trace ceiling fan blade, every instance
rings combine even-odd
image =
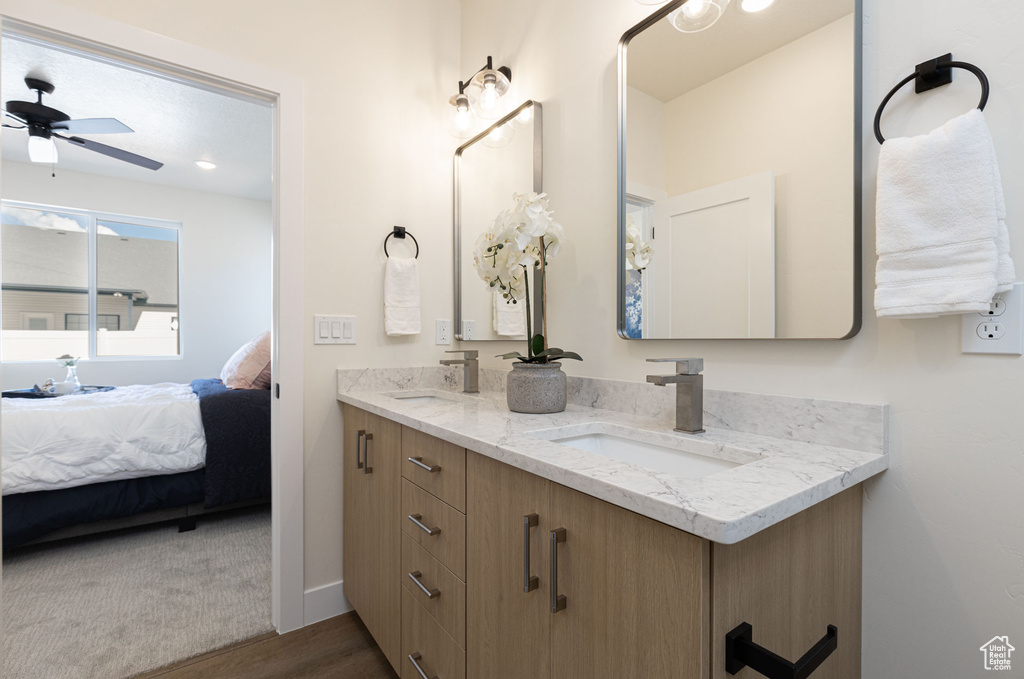
[[[115,118],[96,118],[94,119],[81,119],[56,122],[51,125],[51,129],[63,131],[74,135],[83,134],[105,134],[128,133],[135,131]]]
[[[27,123],[24,119],[5,110],[3,112],[6,116],[11,118],[15,120],[24,125],[27,125]]]
[[[55,133],[55,136],[72,144],[110,157],[155,171],[162,167],[163,163],[127,151],[89,140],[76,137],[66,137]]]

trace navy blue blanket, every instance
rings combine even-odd
[[[192,382],[192,388],[198,397],[207,444],[204,506],[208,508],[255,499],[269,499],[271,492],[271,457],[270,452],[271,390],[230,390],[217,379],[197,379]]]

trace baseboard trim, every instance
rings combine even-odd
[[[343,581],[339,581],[304,591],[304,624],[308,626],[316,623],[352,611],[352,607],[343,594]]]

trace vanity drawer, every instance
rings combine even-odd
[[[414,483],[460,511],[465,513],[466,503],[466,449],[413,429],[404,427],[402,439],[402,475]]]
[[[402,531],[461,579],[465,581],[466,553],[466,516],[406,479],[402,479]]]
[[[408,590],[403,588],[402,613],[402,654],[401,679],[420,679],[424,676],[433,679],[465,679],[466,655],[464,650],[458,646],[452,638],[416,600]],[[414,664],[414,660],[419,666],[422,676]]]
[[[466,585],[457,577],[407,535],[403,535],[402,546],[402,584],[409,592],[448,633],[460,647],[465,648],[466,628]],[[429,596],[413,579],[413,575],[433,596]]]

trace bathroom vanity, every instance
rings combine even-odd
[[[816,679],[853,679],[860,676],[861,482],[886,468],[884,407],[708,392],[708,432],[695,437],[672,433],[663,390],[640,384],[571,378],[570,403],[599,403],[617,410],[574,405],[558,415],[518,415],[507,411],[502,394],[491,392],[501,377],[484,376],[481,396],[461,395],[445,368],[387,376],[340,370],[338,398],[344,405],[344,592],[402,679],[615,677],[723,679],[732,675],[726,659],[759,645],[790,662],[804,658]],[[749,666],[734,676],[762,677]]]

